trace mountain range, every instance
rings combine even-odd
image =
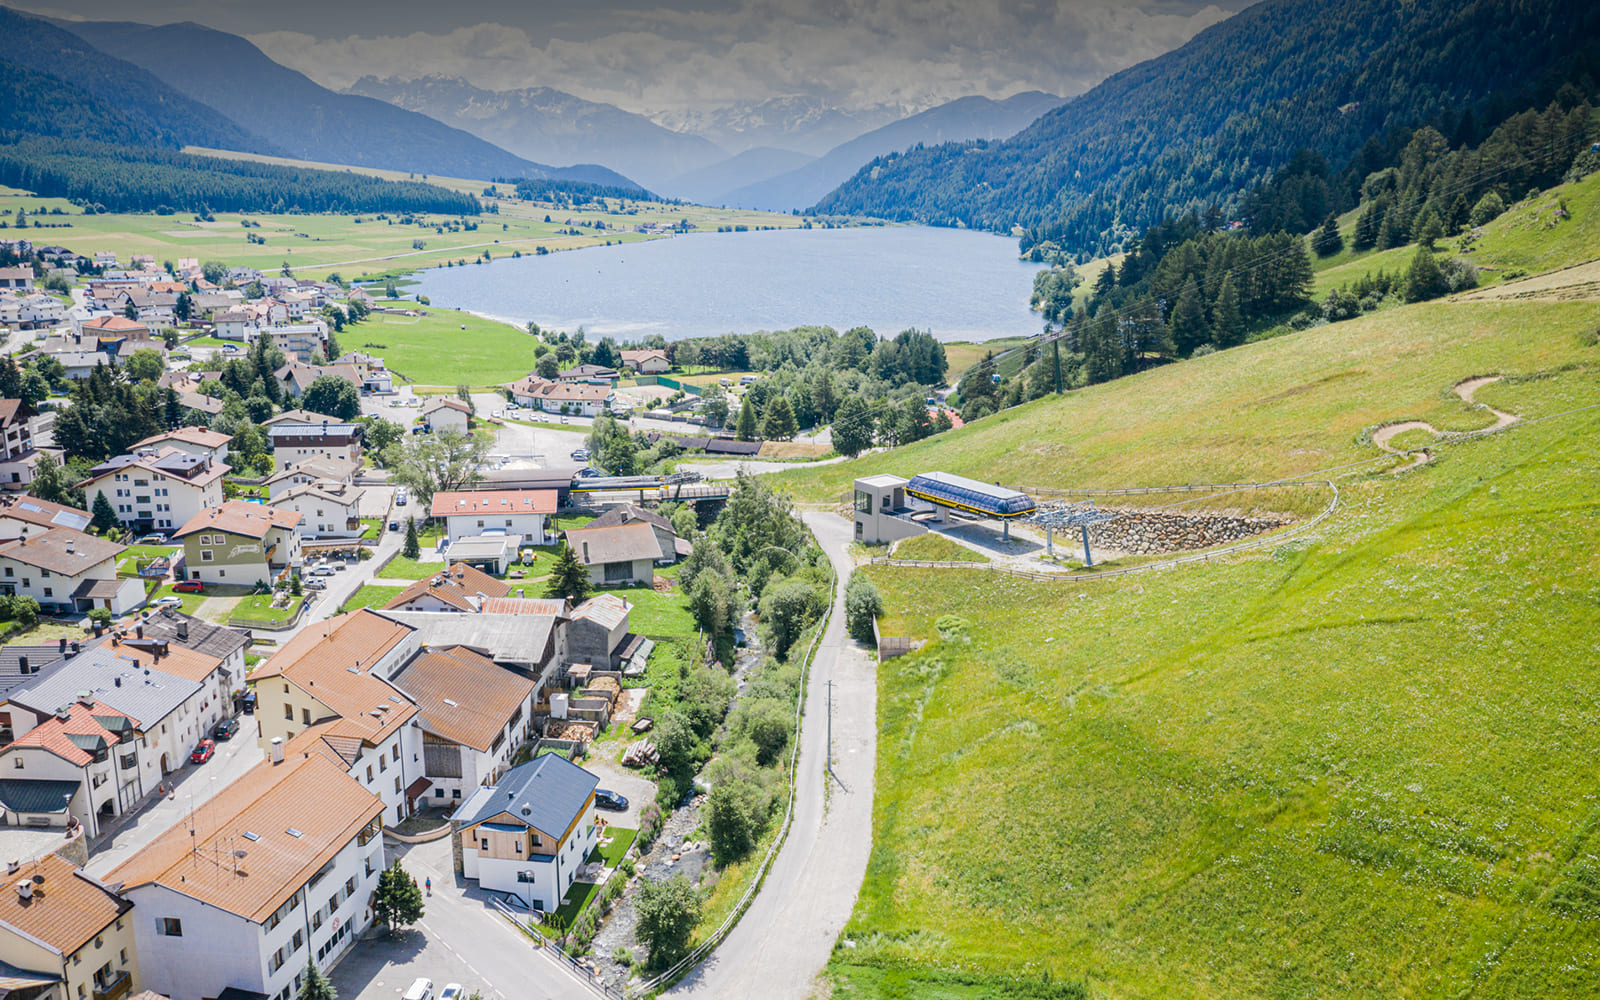
[[[243,38],[190,23],[156,26],[117,22],[59,22],[56,26],[123,63],[138,67],[186,99],[207,106],[225,120],[246,123],[257,138],[251,146],[247,137],[222,142],[220,137],[192,144],[275,152],[300,159],[407,171],[419,174],[473,178],[520,177],[576,181],[627,187],[638,186],[613,170],[597,166],[551,167],[519,157],[467,132],[377,99],[336,93],[275,62]],[[47,28],[41,20],[21,18]]]
[[[1018,225],[1031,230],[1025,245],[1046,240],[1087,253],[1103,252],[1166,216],[1214,204],[1230,205],[1305,147],[1339,165],[1390,130],[1438,120],[1448,133],[1467,111],[1493,120],[1554,95],[1563,81],[1600,78],[1600,6],[1563,0],[1411,0],[1405,4],[1386,0],[1266,0],[1202,32],[1182,47],[1115,75],[1005,141],[944,144],[879,157],[815,206],[820,213],[851,214],[1007,231]]]

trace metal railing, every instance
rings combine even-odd
[[[796,737],[791,747],[789,766],[789,793],[786,798],[786,808],[778,834],[762,858],[755,877],[722,923],[698,946],[671,967],[654,977],[629,988],[626,996],[633,998],[644,996],[674,984],[696,965],[705,960],[726,937],[750,906],[761,887],[791,828],[797,791],[797,774],[806,694],[808,689],[810,672],[816,651],[832,619],[839,592],[839,578],[830,558],[829,563],[831,580],[828,610],[819,621],[802,662],[803,669],[796,701]]]

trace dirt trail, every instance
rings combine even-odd
[[[1393,454],[1410,456],[1411,460],[1390,470],[1392,474],[1414,469],[1432,460],[1433,452],[1427,448],[1403,451],[1390,446],[1390,441],[1401,434],[1414,430],[1423,430],[1437,438],[1444,434],[1425,421],[1406,421],[1383,426],[1372,433],[1372,442],[1380,449]],[[1456,385],[1453,390],[1458,397],[1469,406],[1485,410],[1494,416],[1495,422],[1489,427],[1456,435],[1464,437],[1496,432],[1518,421],[1519,417],[1478,402],[1474,398],[1475,392],[1485,386],[1500,380],[1502,376],[1483,376],[1464,381]]]

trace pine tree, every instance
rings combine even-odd
[[[770,440],[788,440],[794,437],[798,429],[796,418],[787,396],[779,395],[767,406],[762,424],[761,437]]]
[[[546,590],[546,596],[564,598],[575,604],[585,600],[590,592],[590,583],[588,569],[580,563],[576,554],[563,539],[559,549]]]
[[[1370,250],[1377,245],[1381,223],[1382,203],[1374,201],[1367,204],[1358,217],[1353,240],[1353,248],[1358,251]]]
[[[101,533],[108,533],[117,530],[120,526],[120,522],[114,509],[104,490],[97,493],[92,507],[92,526]]]
[[[420,557],[420,543],[414,517],[408,517],[407,526],[402,552],[403,556],[408,559],[415,560]]]
[[[1184,284],[1173,307],[1170,318],[1170,326],[1176,349],[1184,355],[1190,354],[1194,349],[1207,341],[1209,333],[1197,284],[1192,276]]]
[[[308,961],[307,972],[295,1000],[337,1000],[337,990],[316,965],[314,961]]]
[[[1418,247],[1406,276],[1404,292],[1407,302],[1419,302],[1439,296],[1447,290],[1446,282],[1432,252],[1425,247]]]
[[[866,402],[857,392],[846,396],[839,406],[831,431],[833,447],[838,453],[853,458],[872,445],[873,418]]]
[[[1238,293],[1232,275],[1224,276],[1213,310],[1213,340],[1220,346],[1226,347],[1236,345],[1242,341],[1244,332],[1244,324],[1241,312]]]
[[[1313,236],[1311,242],[1311,249],[1320,257],[1329,257],[1338,253],[1344,248],[1343,240],[1339,230],[1336,216],[1330,212],[1322,226]]]
[[[371,904],[374,918],[385,923],[391,934],[412,924],[421,919],[425,910],[422,891],[413,877],[403,869],[397,859],[393,865],[382,872]]]
[[[739,441],[751,441],[755,439],[757,432],[756,418],[754,408],[749,393],[746,393],[737,419],[736,434]]]

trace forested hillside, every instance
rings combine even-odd
[[[432,212],[459,215],[478,215],[482,208],[475,197],[426,183],[389,181],[356,173],[294,168],[250,161],[198,156],[147,148],[62,139],[0,134],[0,183],[47,197],[63,197],[98,211],[174,213],[241,212]]]
[[[177,91],[140,67],[96,50],[78,36],[46,22],[0,6],[0,86],[5,87],[8,99],[0,109],[0,127],[35,133],[170,147],[197,145],[273,155],[281,151],[217,111]],[[28,74],[48,76],[48,82]],[[102,103],[85,100],[86,94]]]
[[[1006,141],[947,144],[879,158],[815,206],[818,213],[867,215],[1006,231],[1022,226],[1024,249],[1048,240],[1074,252],[1102,252],[1164,218],[1217,204],[1233,208],[1242,193],[1267,180],[1304,147],[1343,167],[1372,137],[1434,121],[1447,136],[1498,124],[1510,112],[1548,102],[1565,82],[1580,81],[1590,90],[1600,78],[1600,7],[1571,0],[1414,0],[1356,0],[1331,6],[1314,0],[1267,0],[1202,33],[1178,50],[1122,72]]]

